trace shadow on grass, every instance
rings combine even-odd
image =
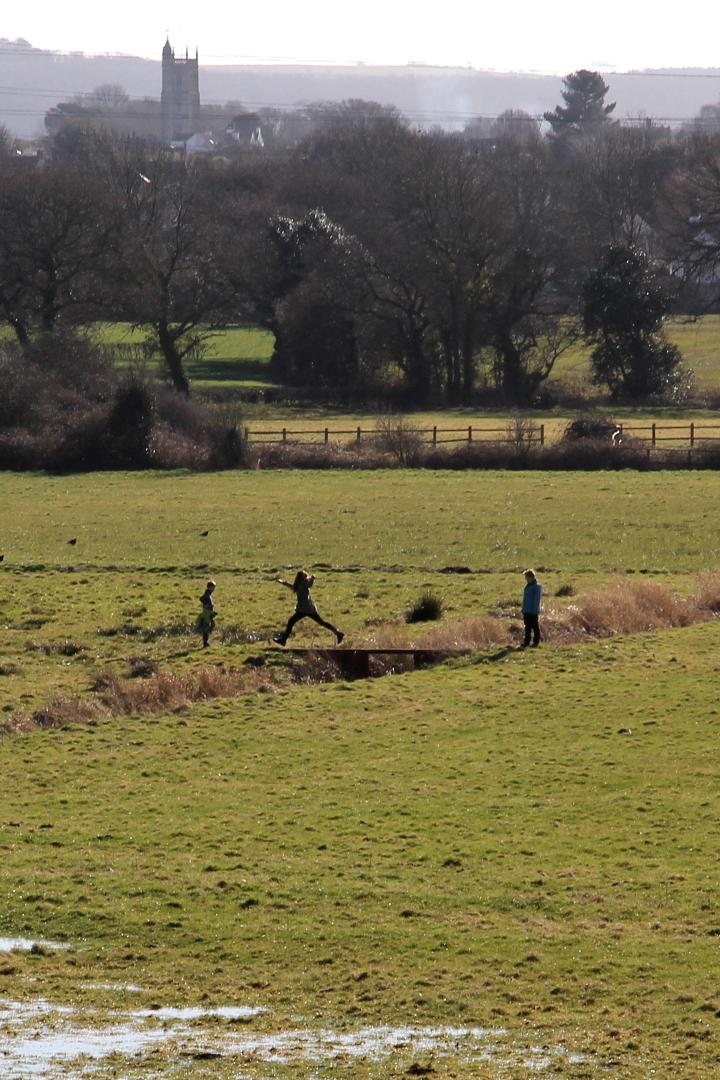
[[[503,647],[494,653],[477,657],[474,661],[476,663],[490,663],[500,661],[517,652],[517,645],[509,645]]]
[[[213,382],[241,382],[273,384],[270,375],[268,362],[261,359],[238,359],[230,360],[210,357],[197,361],[188,362],[186,366],[186,372],[192,381]]]

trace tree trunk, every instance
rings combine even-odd
[[[176,390],[186,396],[190,395],[190,385],[184,371],[182,358],[177,349],[175,340],[166,321],[161,321],[157,326],[158,339],[165,363],[172,382]]]
[[[27,324],[23,320],[16,316],[8,316],[8,322],[15,334],[19,344],[24,351],[30,345],[30,336]]]
[[[502,359],[503,393],[508,401],[516,405],[528,405],[528,387],[521,354],[509,334],[503,334],[497,343]]]
[[[475,367],[474,344],[474,336],[470,328],[466,326],[463,338],[462,353],[462,399],[465,404],[472,404],[475,385]]]
[[[429,398],[430,388],[430,382],[427,358],[423,346],[421,335],[412,331],[406,338],[406,356],[407,362],[406,366],[409,392],[413,404],[426,404]]]

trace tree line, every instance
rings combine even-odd
[[[679,353],[662,338],[666,313],[710,311],[717,298],[715,271],[720,249],[720,142],[716,135],[673,135],[648,123],[633,128],[614,123],[602,78],[582,70],[566,77],[563,104],[547,116],[549,136],[520,115],[507,116],[490,138],[413,129],[394,108],[357,100],[323,107],[323,122],[283,153],[183,162],[165,148],[89,126],[58,133],[52,161],[31,171],[17,168],[0,144],[0,315],[13,330],[20,348],[100,319],[123,320],[145,329],[176,390],[188,394],[187,357],[200,353],[213,330],[236,322],[264,326],[274,334],[273,370],[285,384],[350,395],[391,388],[406,403],[472,403],[481,389],[512,405],[535,401],[559,356],[582,337],[591,342],[593,378],[617,399],[671,394],[687,383]]]

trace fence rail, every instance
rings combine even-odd
[[[481,424],[472,424],[460,427],[445,427],[437,426],[416,428],[409,425],[404,429],[408,437],[417,438],[424,444],[434,446],[481,443],[538,445],[543,447],[549,441],[546,424],[529,425],[523,430],[515,431],[512,421],[501,427],[487,427]],[[314,428],[285,426],[276,428],[243,428],[244,440],[249,444],[284,445],[318,445],[350,441],[355,444],[387,442],[394,435],[391,431],[386,433],[374,427]],[[678,449],[695,448],[702,444],[720,442],[720,423],[700,423],[692,421],[684,423],[618,424],[613,443],[629,439],[653,449],[673,447],[667,444],[676,444]]]
[[[694,422],[662,424],[652,423],[647,425],[625,424],[619,423],[617,429],[620,439],[625,435],[637,442],[646,443],[656,449],[660,443],[679,443],[691,449],[701,443],[709,443],[720,441],[720,423],[698,423]],[[705,434],[712,431],[716,434]]]
[[[376,428],[358,427],[340,429],[327,427],[320,429],[285,427],[274,429],[258,429],[244,428],[244,438],[247,443],[275,445],[288,444],[301,444],[318,445],[350,440],[357,444],[386,441],[392,437],[392,432],[386,434]],[[517,443],[520,437],[512,432],[510,425],[494,428],[472,425],[450,428],[435,426],[425,428],[407,427],[404,432],[408,437],[417,438],[425,444],[434,446],[452,444],[472,444],[476,442]],[[546,440],[545,425],[541,424],[526,429],[522,436],[522,442],[544,445]]]

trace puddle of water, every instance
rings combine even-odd
[[[267,1008],[248,1006],[222,1006],[218,1007],[163,1007],[154,1009],[148,1008],[134,1010],[127,1015],[132,1018],[144,1019],[151,1018],[178,1020],[192,1020],[204,1017],[219,1017],[230,1020],[247,1019],[267,1012]]]
[[[187,1023],[207,1017],[244,1020],[268,1011],[260,1006],[199,1007],[96,1011],[101,1026],[91,1027],[71,1019],[77,1010],[45,1001],[23,1002],[0,1000],[0,1074],[4,1080],[17,1080],[32,1076],[52,1080],[61,1068],[63,1077],[88,1077],[100,1070],[109,1054],[131,1055],[162,1045],[165,1050],[179,1049],[181,1039],[183,1053],[213,1052],[225,1055],[249,1055],[257,1061],[281,1064],[328,1062],[339,1058],[381,1060],[397,1053],[433,1052],[439,1055],[457,1054],[475,1061],[494,1061],[499,1065],[523,1065],[528,1071],[543,1072],[562,1060],[581,1062],[589,1059],[570,1054],[561,1046],[517,1051],[507,1030],[470,1027],[368,1027],[349,1032],[300,1028],[267,1034],[191,1026]]]
[[[70,948],[69,944],[38,939],[28,939],[20,937],[0,937],[0,952],[23,951],[29,951],[35,946],[49,949],[60,950]]]
[[[160,1030],[145,1030],[121,1026],[97,1031],[87,1029],[72,1029],[65,1033],[43,1033],[6,1040],[3,1036],[0,1054],[0,1072],[5,1080],[24,1080],[29,1076],[41,1077],[50,1080],[58,1076],[58,1068],[63,1067],[63,1077],[83,1077],[89,1075],[88,1065],[83,1065],[81,1070],[75,1072],[69,1071],[64,1067],[82,1056],[100,1062],[111,1054],[133,1055],[164,1041],[165,1033]]]
[[[266,1035],[254,1035],[245,1032],[241,1037],[230,1035],[222,1036],[227,1053],[250,1053],[263,1060],[287,1063],[301,1059],[320,1061],[342,1057],[379,1059],[400,1051],[409,1052],[434,1051],[438,1052],[467,1051],[475,1056],[492,1057],[497,1050],[496,1040],[504,1038],[506,1031],[495,1029],[440,1027],[434,1028],[382,1027],[362,1028],[354,1032],[340,1033],[329,1030],[314,1031],[301,1029]]]
[[[83,983],[83,989],[87,989],[108,990],[118,992],[127,992],[138,993],[143,992],[143,988],[135,984],[111,983],[96,982],[92,983]]]

